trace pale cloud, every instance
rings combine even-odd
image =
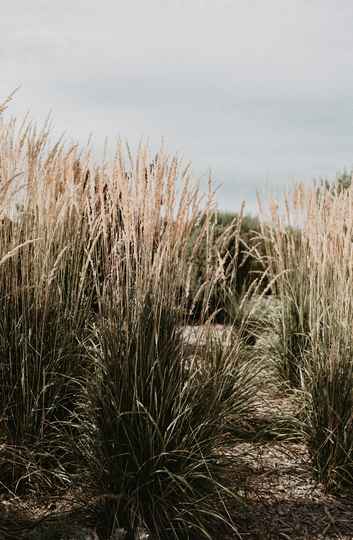
[[[242,197],[248,198],[249,208],[254,209],[256,189],[268,184],[285,184],[294,178],[308,180],[315,176],[333,176],[337,169],[353,164],[353,69],[353,3],[349,0],[298,0],[291,2],[280,0],[155,0],[101,0],[64,0],[56,3],[40,0],[28,4],[27,0],[13,0],[2,8],[0,22],[0,99],[20,84],[21,88],[9,112],[22,115],[29,108],[33,117],[42,121],[51,109],[58,134],[64,132],[83,143],[92,132],[98,149],[106,135],[111,141],[120,135],[135,145],[142,137],[149,138],[156,147],[163,136],[171,152],[177,151],[193,162],[196,175],[206,178],[210,167],[217,181],[224,184],[218,200],[226,208],[238,208]]]

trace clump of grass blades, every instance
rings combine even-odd
[[[6,458],[1,471],[1,483],[8,489],[19,491],[26,486],[34,488],[38,485],[26,471],[36,465],[44,472],[46,468],[51,469],[55,463],[58,472],[63,472],[59,460],[64,458],[62,450],[62,428],[72,412],[78,387],[73,376],[78,373],[77,365],[81,358],[76,334],[72,330],[73,320],[67,319],[65,324],[55,311],[44,313],[37,310],[26,311],[26,315],[22,318],[8,309],[6,313],[7,319],[1,321],[0,329],[1,383],[1,395],[0,399],[2,412],[1,437],[5,445],[1,452],[1,457],[8,456],[10,447],[13,453],[13,462],[11,466],[11,478],[3,472],[9,468]],[[17,452],[28,457],[32,467],[24,462],[22,470],[16,464],[18,460]],[[56,349],[54,344],[57,340],[61,343]],[[38,477],[35,471],[34,478]]]
[[[239,214],[210,211],[205,213],[190,237],[190,245],[196,247],[192,255],[193,259],[193,266],[192,287],[194,291],[191,320],[197,322],[203,319],[205,306],[202,300],[206,300],[208,316],[213,315],[215,322],[230,324],[236,322],[234,316],[239,314],[239,310],[234,310],[234,301],[229,302],[229,292],[234,299],[244,297],[247,291],[257,288],[263,292],[268,285],[260,257],[257,256],[262,247],[258,234],[259,230],[259,224],[258,219],[243,215],[243,208]],[[212,288],[203,290],[204,294],[200,298],[200,288],[218,271],[219,280],[212,279]],[[194,236],[199,237],[199,228],[208,225],[207,230],[208,234],[203,237],[199,245],[195,246]]]
[[[77,235],[70,239],[69,221],[65,220],[53,229],[47,225],[40,239],[37,219],[24,214],[17,222],[3,221],[0,234],[0,247],[4,255],[0,269],[0,377],[1,439],[4,444],[1,451],[1,481],[4,488],[17,492],[37,488],[41,481],[48,486],[53,482],[69,481],[64,463],[71,459],[64,443],[66,430],[71,431],[70,418],[73,413],[79,387],[78,381],[83,368],[82,342],[90,311],[90,300],[83,285],[85,268],[87,264],[81,236]],[[80,226],[75,232],[84,233]],[[19,241],[28,237],[33,240]],[[75,228],[81,224],[76,221]]]
[[[252,420],[257,403],[257,395],[260,382],[260,376],[263,372],[263,366],[258,354],[254,351],[253,347],[248,345],[242,334],[236,326],[229,328],[226,336],[220,336],[217,332],[206,326],[203,338],[196,346],[192,358],[192,381],[195,378],[197,384],[192,383],[200,392],[199,400],[202,405],[203,416],[208,419],[214,436],[218,437],[219,446],[233,445],[235,440],[246,438],[248,423]]]
[[[351,426],[353,407],[353,383],[351,358],[353,337],[351,327],[353,308],[351,291],[353,283],[352,216],[353,193],[351,187],[344,190],[328,190],[323,186],[306,187],[299,185],[285,202],[285,210],[288,224],[295,215],[299,215],[299,226],[296,234],[300,265],[296,274],[287,284],[283,279],[279,279],[280,299],[285,299],[293,283],[293,290],[302,293],[297,295],[298,314],[307,313],[306,318],[299,318],[299,323],[308,329],[309,343],[304,345],[302,358],[303,388],[307,406],[304,415],[306,424],[305,431],[313,463],[314,473],[331,490],[352,489],[352,451],[353,433]],[[276,210],[273,215],[272,238],[273,264],[282,271],[295,268],[295,259],[288,243],[282,243],[283,226],[279,217],[280,211]],[[295,285],[298,281],[296,276],[300,276],[300,286]]]
[[[353,307],[351,299],[352,280],[352,229],[353,225],[351,217],[352,199],[352,189],[331,193],[324,189],[315,192],[315,198],[308,193],[305,207],[308,214],[308,223],[303,232],[309,242],[312,253],[312,269],[309,275],[311,314],[311,353],[306,360],[307,388],[309,399],[308,427],[309,431],[308,442],[313,461],[314,471],[330,490],[352,489],[352,464],[353,433],[351,422],[353,411],[352,335],[351,326]]]
[[[233,525],[227,510],[227,500],[236,496],[229,482],[229,467],[233,460],[219,450],[229,435],[229,424],[243,418],[253,396],[255,374],[235,363],[236,347],[217,348],[214,340],[190,356],[190,344],[186,343],[182,335],[188,301],[188,283],[191,273],[188,241],[198,216],[196,195],[185,183],[180,197],[179,208],[175,208],[175,184],[177,177],[177,163],[173,161],[168,165],[161,154],[147,183],[145,177],[148,156],[140,153],[138,166],[133,166],[132,182],[138,214],[123,184],[121,192],[121,207],[122,233],[110,249],[110,270],[99,299],[102,317],[92,328],[92,340],[87,352],[92,367],[88,371],[79,419],[82,426],[81,452],[88,483],[93,483],[105,502],[102,507],[106,530],[101,524],[101,534],[108,536],[113,528],[123,527],[133,537],[138,527],[145,528],[157,538],[213,538],[216,527]]]
[[[294,389],[304,388],[304,356],[310,346],[311,318],[310,303],[310,285],[309,278],[312,267],[312,256],[310,244],[302,234],[301,225],[301,217],[296,215],[288,197],[284,201],[285,211],[284,218],[275,202],[271,201],[272,209],[270,220],[263,213],[262,234],[263,241],[266,251],[265,261],[267,265],[273,291],[280,302],[280,316],[272,321],[272,325],[275,338],[271,351],[276,370],[281,380],[290,387]]]
[[[290,388],[297,389],[303,389],[305,386],[304,378],[305,374],[305,363],[304,359],[310,346],[310,329],[306,307],[304,301],[300,304],[292,298],[287,297],[282,299],[281,312],[281,318],[275,322],[274,331],[277,339],[272,346],[271,351],[273,353],[277,372],[281,380],[288,384]]]
[[[1,312],[0,329],[0,395],[1,417],[0,429],[1,443],[1,480],[4,488],[17,492],[45,485],[50,486],[71,482],[75,467],[70,444],[74,427],[72,420],[79,391],[84,360],[82,344],[85,339],[87,329],[94,315],[96,298],[102,286],[101,277],[106,265],[109,239],[103,229],[101,209],[104,205],[105,172],[98,168],[89,172],[89,149],[79,154],[76,146],[67,149],[63,143],[49,144],[50,129],[47,125],[39,132],[27,121],[18,128],[16,120],[0,122],[0,281]],[[112,217],[111,230],[116,231],[117,224]]]
[[[314,357],[310,359],[310,376],[307,411],[308,435],[308,444],[312,459],[316,477],[325,484],[330,491],[339,491],[343,489],[351,489],[353,481],[353,426],[352,422],[353,406],[353,369],[352,358],[353,352],[351,345],[340,347],[336,340],[324,348],[322,345],[312,353]]]
[[[82,451],[88,468],[100,492],[115,494],[117,498],[112,507],[110,526],[123,527],[133,535],[138,526],[145,528],[157,538],[212,538],[221,524],[231,526],[231,521],[226,509],[228,500],[235,496],[234,487],[229,485],[229,470],[234,464],[232,458],[219,451],[227,442],[231,428],[249,416],[255,393],[255,374],[248,361],[240,362],[239,344],[224,346],[210,338],[203,353],[199,350],[196,356],[188,360],[177,317],[165,305],[147,293],[142,304],[125,313],[123,318],[113,315],[97,328],[93,348],[89,351],[96,366],[96,376],[87,385],[87,390]]]

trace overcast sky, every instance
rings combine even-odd
[[[204,186],[210,168],[216,184],[222,184],[218,197],[220,208],[238,210],[242,199],[246,200],[249,212],[254,210],[256,189],[287,185],[294,180],[310,181],[314,177],[335,177],[336,171],[353,166],[353,0],[62,0],[56,3],[45,0],[10,0],[0,8],[0,101],[16,87],[22,85],[7,114],[23,115],[28,109],[35,120],[42,122],[50,111],[58,134],[65,132],[69,138],[84,144],[91,132],[98,153],[106,136],[112,144],[118,137],[128,140],[134,148],[142,137],[150,141],[152,148],[157,148],[163,136],[169,152],[181,155],[193,164],[195,175],[204,179]]]

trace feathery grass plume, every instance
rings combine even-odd
[[[133,537],[138,527],[145,528],[157,538],[212,538],[217,526],[232,526],[226,502],[235,495],[228,479],[232,459],[219,451],[229,432],[230,421],[237,422],[250,410],[255,388],[253,363],[238,360],[238,348],[233,344],[222,349],[209,339],[190,359],[190,348],[182,333],[188,301],[186,280],[190,275],[189,236],[200,216],[198,192],[190,184],[189,170],[181,174],[181,192],[177,193],[180,166],[176,159],[171,160],[161,151],[155,159],[153,170],[149,168],[150,159],[145,148],[140,148],[136,160],[130,164],[131,176],[126,177],[122,149],[119,148],[114,178],[119,180],[119,195],[121,230],[113,245],[109,245],[110,267],[100,300],[102,317],[95,323],[87,353],[95,370],[94,377],[89,370],[80,418],[82,424],[81,453],[89,474],[88,483],[93,481],[99,494],[105,497],[104,515],[101,534],[109,535],[114,527],[122,527]],[[108,231],[113,202],[116,200],[114,182],[107,187],[105,206],[100,209]]]

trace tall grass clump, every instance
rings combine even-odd
[[[351,189],[329,191],[323,186],[304,187],[299,185],[286,205],[288,216],[293,216],[297,210],[300,214],[300,226],[297,233],[300,239],[300,247],[296,267],[292,256],[291,264],[285,266],[281,261],[290,257],[290,250],[274,236],[273,251],[273,260],[281,263],[279,281],[281,287],[284,273],[288,266],[290,271],[297,272],[300,277],[300,289],[306,291],[298,305],[302,313],[307,313],[307,342],[301,356],[302,382],[306,404],[306,435],[316,477],[324,482],[328,489],[337,490],[344,488],[352,489],[353,407],[352,346],[353,341],[352,324],[352,256],[353,199]],[[279,293],[282,304],[286,302],[287,293],[283,294]],[[281,229],[274,223],[274,235]],[[292,280],[285,286],[290,289]]]
[[[330,335],[324,338],[328,341],[323,345],[321,340],[319,347],[313,349],[308,383],[309,399],[307,409],[308,419],[308,444],[313,462],[315,476],[324,483],[329,490],[336,491],[343,489],[352,490],[353,480],[353,430],[352,425],[353,403],[353,390],[352,343],[347,341],[344,328],[336,328],[337,333],[334,337]]]
[[[273,322],[273,330],[275,337],[271,350],[275,368],[281,380],[291,388],[296,389],[303,388],[304,364],[304,357],[310,345],[310,308],[309,293],[310,289],[308,279],[311,269],[311,253],[307,242],[303,236],[300,227],[300,223],[292,223],[294,216],[300,221],[300,213],[295,216],[290,215],[290,209],[288,199],[284,204],[286,211],[282,215],[275,201],[270,202],[271,214],[267,217],[263,212],[262,235],[265,250],[264,263],[268,268],[274,296],[280,300],[279,316]],[[294,204],[293,214],[298,210]]]
[[[83,367],[82,344],[91,315],[92,292],[87,283],[95,239],[83,212],[78,212],[72,201],[69,184],[73,182],[74,150],[65,151],[61,146],[49,146],[47,129],[38,133],[28,124],[18,128],[15,121],[0,124],[0,298],[0,403],[1,411],[0,434],[1,441],[0,460],[0,475],[2,488],[17,492],[24,489],[35,489],[41,484],[58,485],[59,481],[69,482],[64,463],[71,458],[65,447],[65,430],[70,431],[70,419],[74,409]],[[57,186],[64,186],[66,190],[59,190]]]
[[[109,247],[110,269],[100,299],[102,317],[93,325],[90,342],[85,348],[94,373],[89,369],[79,418],[82,425],[81,451],[88,483],[93,483],[103,502],[97,528],[108,537],[114,528],[124,528],[131,539],[140,527],[158,538],[213,538],[218,527],[233,528],[227,503],[240,488],[229,481],[229,470],[232,460],[220,451],[229,433],[227,426],[244,418],[251,408],[256,388],[256,373],[248,358],[241,358],[238,347],[233,343],[218,349],[209,339],[195,350],[185,337],[183,327],[187,318],[188,284],[192,270],[189,257],[189,236],[200,216],[198,192],[191,187],[188,170],[181,174],[179,163],[160,152],[151,172],[147,150],[141,148],[135,161],[131,163],[129,180],[122,173],[126,166],[116,166],[116,180],[120,195],[121,232]],[[108,196],[102,225],[109,227],[110,200]],[[176,192],[179,181],[182,190]]]
[[[309,448],[312,456],[317,477],[324,481],[328,489],[337,490],[344,488],[352,489],[353,430],[352,426],[353,410],[353,388],[352,355],[353,336],[352,323],[353,307],[351,291],[353,282],[352,265],[353,261],[352,230],[353,226],[352,211],[353,205],[352,188],[331,193],[323,190],[316,194],[316,198],[308,197],[307,209],[311,211],[308,216],[307,236],[312,248],[312,260],[316,272],[311,274],[310,285],[313,316],[312,341],[312,353],[308,367],[308,391],[310,396],[308,406],[309,434]]]
[[[123,332],[116,331],[121,325],[121,319],[112,317],[97,330],[90,353],[96,366],[96,376],[87,387],[85,423],[85,435],[82,439],[83,455],[98,492],[106,502],[98,519],[97,528],[109,535],[115,527],[125,529],[133,537],[139,527],[145,529],[158,538],[211,538],[217,528],[232,524],[227,510],[228,504],[241,489],[241,482],[233,484],[228,480],[229,470],[236,470],[232,459],[220,453],[228,439],[230,429],[248,418],[255,395],[254,373],[248,359],[241,364],[237,347],[209,351],[206,360],[213,360],[213,366],[203,361],[188,358],[181,334],[174,315],[159,306],[157,301],[147,297],[143,305],[136,307],[132,314],[133,320],[126,318]]]

